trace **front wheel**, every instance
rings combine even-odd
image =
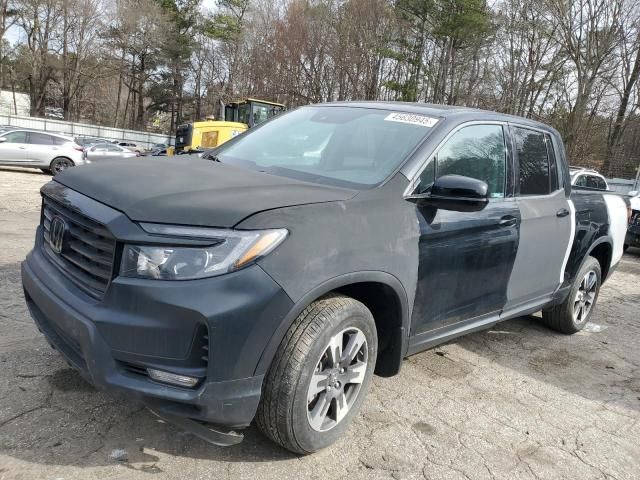
[[[267,437],[294,453],[308,454],[332,444],[343,434],[359,410],[368,389],[374,370],[377,353],[377,337],[375,323],[370,311],[361,303],[349,297],[337,295],[329,295],[314,302],[297,317],[282,342],[265,379],[262,396],[256,418],[258,426]]]
[[[49,169],[53,176],[58,174],[70,167],[74,166],[74,162],[65,157],[56,157],[51,163]]]
[[[565,301],[561,304],[543,311],[543,320],[549,327],[566,334],[573,334],[583,329],[593,313],[597,300],[601,283],[601,270],[599,262],[593,257],[588,257],[577,274],[570,292]]]

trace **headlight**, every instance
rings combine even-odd
[[[156,224],[141,224],[142,228],[149,233],[164,235],[180,236],[212,240],[212,245],[201,247],[146,245],[125,245],[123,252],[120,270],[121,276],[167,280],[189,280],[224,274],[238,269],[266,255],[278,246],[287,237],[287,229],[258,230],[250,231],[171,226]]]

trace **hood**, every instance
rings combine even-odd
[[[297,205],[343,200],[353,197],[357,192],[353,190],[310,183],[241,168],[207,160],[179,157],[157,158],[147,158],[106,161],[86,166],[71,168],[54,177],[56,181],[97,201],[121,211],[134,221],[217,227],[233,227],[247,217],[261,211]]]

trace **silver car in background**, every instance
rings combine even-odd
[[[63,135],[20,129],[15,129],[0,133],[0,166],[15,166],[39,168],[45,172],[55,175],[72,166],[82,165],[86,163],[84,149],[75,143],[74,139]]]
[[[85,148],[87,159],[91,162],[109,159],[128,158],[133,158],[140,155],[136,152],[124,147],[110,143],[100,143],[96,144],[90,145]]]

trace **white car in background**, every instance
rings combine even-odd
[[[609,187],[604,177],[595,170],[581,167],[570,167],[571,185],[579,187],[584,187],[597,190],[609,190]]]
[[[117,142],[117,145],[139,153],[143,153],[145,152],[145,148],[144,147],[133,142],[121,141],[122,142]]]
[[[129,149],[112,143],[99,143],[97,144],[89,145],[85,147],[87,158],[90,162],[112,159],[133,158],[140,156],[138,152]]]
[[[0,133],[0,165],[39,168],[45,172],[55,175],[70,167],[86,164],[86,157],[82,147],[76,144],[73,138],[62,135],[22,129],[14,129]]]
[[[624,249],[626,250],[629,246],[640,247],[640,191],[635,190],[627,193],[630,202],[631,214],[629,221],[627,233],[625,238]]]

